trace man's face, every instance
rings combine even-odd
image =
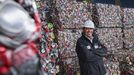
[[[91,38],[89,37],[93,37],[92,36],[94,29],[90,28],[86,28],[86,26],[83,30],[84,34],[88,37]]]

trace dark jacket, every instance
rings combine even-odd
[[[77,40],[76,49],[76,51],[79,59],[79,63],[80,67],[81,75],[105,75],[106,71],[104,67],[103,59],[102,58],[106,55],[107,51],[106,47],[99,42],[101,41],[99,41],[97,36],[95,34],[92,42],[91,44],[91,41],[88,39],[83,35]]]

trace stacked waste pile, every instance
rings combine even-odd
[[[47,62],[57,62],[53,64],[48,64],[48,68],[44,68],[51,70],[48,72],[56,72],[62,75],[62,74],[66,74],[70,73],[70,75],[78,75],[76,74],[79,70],[78,59],[75,51],[75,47],[76,41],[81,35],[82,27],[84,23],[87,19],[92,19],[95,23],[97,28],[96,31],[99,36],[99,38],[104,45],[108,48],[108,54],[106,58],[103,60],[105,60],[105,64],[107,71],[107,75],[111,75],[130,74],[134,75],[134,60],[133,62],[134,56],[134,14],[134,9],[130,8],[122,8],[119,6],[114,5],[102,4],[98,3],[94,5],[86,2],[76,2],[76,0],[55,0],[55,7],[56,8],[58,13],[57,16],[53,13],[51,17],[54,17],[54,19],[58,20],[63,27],[65,29],[61,31],[58,30],[56,34],[58,34],[55,36],[57,37],[53,36],[54,31],[52,31],[48,32],[47,29],[53,29],[55,25],[55,23],[47,23],[46,14],[47,13],[49,8],[50,8],[46,3],[48,2],[44,1],[38,1],[40,13],[43,25],[44,25],[44,29],[41,30],[45,32],[45,33],[42,32],[44,36],[43,40],[40,40],[43,42],[42,47],[42,48],[46,48],[40,50],[45,53],[45,58],[44,56],[43,61],[45,66]],[[49,48],[47,44],[46,46],[48,35],[50,35],[53,40],[48,44],[55,48],[51,50],[50,51],[47,55],[47,51],[49,51]],[[56,61],[52,60],[53,59],[48,56],[50,56],[58,58]],[[57,63],[60,67],[58,68],[60,69],[56,68]],[[57,40],[57,43],[55,43],[55,39]],[[50,0],[50,1],[54,1],[54,0]],[[47,50],[44,49],[48,48]],[[53,67],[51,66],[55,66],[55,67]]]
[[[38,9],[40,14],[40,17],[42,21],[42,33],[41,31],[42,37],[40,41],[41,41],[40,55],[41,57],[42,68],[44,72],[44,75],[50,75],[55,74],[59,72],[59,66],[56,64],[59,62],[57,62],[59,54],[58,46],[56,41],[54,40],[56,40],[55,33],[55,25],[49,18],[52,13],[53,15],[53,11],[50,11],[51,8],[49,7],[51,6],[49,1],[43,0],[45,1],[39,0],[35,1],[37,2]],[[47,13],[50,12],[50,16],[49,14],[47,17]]]
[[[122,8],[122,10],[119,6],[104,4],[99,4],[99,3],[94,6],[96,6],[97,14],[93,14],[96,15],[98,15],[98,20],[99,24],[97,29],[97,33],[99,36],[101,41],[108,49],[108,55],[105,60],[105,64],[107,71],[107,75],[119,75],[126,74],[124,75],[130,74],[134,74],[134,67],[132,61],[129,61],[134,57],[130,54],[134,52],[133,48],[134,46],[134,35],[133,30],[134,32],[133,25],[133,17],[132,13],[134,12],[131,8]]]
[[[122,11],[124,15],[123,14],[123,19],[124,33],[124,37],[125,47],[128,48],[134,47],[134,14],[133,16],[134,12],[134,9],[132,8],[123,8]]]
[[[61,70],[60,68],[60,74],[64,74],[68,73],[69,69],[68,68],[72,69],[71,70],[70,73],[71,71],[71,75],[77,75],[73,73],[78,73],[79,68],[77,55],[75,51],[76,41],[80,36],[81,34],[81,30],[73,29],[64,29],[64,31],[59,31],[58,34],[59,34],[58,37],[58,43],[60,54],[60,62],[64,63],[59,65],[61,66]],[[62,67],[65,66],[67,67]]]
[[[134,50],[133,52],[134,49],[129,50],[125,49],[121,49],[116,52],[110,54],[106,57],[105,62],[105,66],[107,70],[107,74],[105,75],[125,75],[123,74],[128,75],[133,75],[134,73],[134,60],[133,62],[134,58],[134,54],[133,56]]]
[[[75,51],[76,44],[76,40],[81,36],[81,33],[83,25],[86,20],[91,19],[91,12],[89,11],[90,7],[89,7],[90,5],[86,2],[76,2],[76,0],[56,0],[56,6],[59,12],[59,19],[62,24],[62,25],[64,29],[63,31],[59,31],[58,34],[58,42],[60,53],[61,62],[63,62],[65,63],[60,66],[66,65],[67,66],[65,70],[67,70],[63,73],[62,71],[62,74],[66,74],[69,73],[69,69],[68,68],[72,69],[71,70],[70,72],[71,74],[69,75],[77,75],[74,73],[78,73],[79,68],[77,55]],[[63,70],[65,67],[63,69],[63,67],[59,70]]]

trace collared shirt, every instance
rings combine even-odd
[[[93,36],[89,37],[85,35],[84,36],[91,41],[91,44],[93,40]]]

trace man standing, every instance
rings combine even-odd
[[[77,55],[79,60],[80,69],[81,75],[105,75],[106,72],[103,61],[103,57],[106,55],[107,51],[107,50],[105,46],[101,44],[97,36],[94,32],[95,27],[93,22],[91,20],[87,20],[84,25],[82,35],[77,41],[76,48]]]

